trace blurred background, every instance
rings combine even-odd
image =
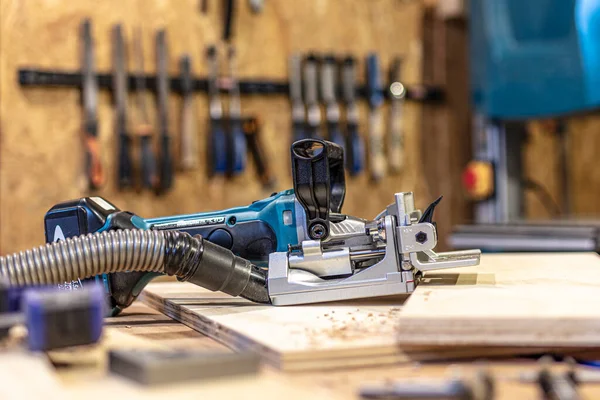
[[[289,148],[294,137],[315,136],[330,138],[338,131],[347,154],[356,149],[348,173],[344,213],[371,219],[393,200],[394,192],[413,191],[420,209],[443,194],[436,218],[441,248],[478,246],[492,251],[517,250],[597,250],[600,174],[596,155],[600,147],[600,0],[303,0],[103,0],[0,0],[0,254],[5,254],[43,243],[43,214],[57,202],[89,195],[104,197],[122,209],[147,217],[199,212],[244,205],[292,186]],[[223,170],[208,139],[235,137],[238,128],[245,141],[247,164],[233,172]],[[165,174],[160,174],[169,153],[174,168]]]

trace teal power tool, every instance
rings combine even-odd
[[[340,213],[345,196],[344,160],[342,147],[333,143],[315,139],[305,139],[292,144],[293,190],[282,191],[248,206],[221,211],[172,217],[145,219],[124,211],[100,197],[90,197],[59,204],[48,212],[45,219],[47,245],[0,258],[0,275],[6,277],[13,287],[46,284],[62,284],[66,290],[88,285],[77,278],[92,278],[103,283],[110,300],[114,314],[130,304],[150,280],[159,274],[167,274],[208,289],[246,298],[255,302],[277,305],[290,305],[412,293],[419,282],[424,271],[473,265],[479,262],[479,250],[443,253],[434,253],[438,235],[433,220],[433,211],[439,200],[431,204],[423,213],[414,207],[414,196],[409,192],[396,194],[392,203],[371,221]]]

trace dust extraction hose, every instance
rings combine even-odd
[[[58,284],[108,273],[139,271],[154,272],[175,276],[181,281],[188,281],[213,291],[222,291],[233,296],[240,296],[259,303],[270,303],[266,282],[266,273],[245,259],[235,256],[231,251],[207,241],[200,236],[192,236],[186,233],[170,231],[133,230],[117,230],[84,235],[6,256],[0,257],[0,275],[6,277],[12,286],[20,286]]]

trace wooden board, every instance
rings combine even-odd
[[[600,291],[600,257],[596,254],[508,254],[484,255],[480,266],[427,274],[426,279],[405,305],[399,318],[398,327],[399,340],[405,345],[534,346],[583,347],[600,347],[600,309],[597,302]]]
[[[479,267],[428,273],[424,281],[410,297],[405,296],[292,307],[274,307],[254,304],[250,302],[182,283],[159,283],[149,285],[140,298],[148,305],[185,324],[235,349],[251,349],[260,353],[270,365],[286,370],[321,369],[341,366],[366,365],[423,360],[543,353],[547,351],[566,353],[600,347],[600,313],[592,300],[600,288],[600,258],[595,254],[486,255]]]
[[[242,298],[233,298],[225,294],[212,292],[187,283],[159,283],[149,285],[140,296],[142,301],[171,317],[235,349],[249,349],[260,353],[268,363],[280,369],[297,370],[346,366],[356,366],[386,364],[409,360],[396,345],[395,322],[406,296],[366,300],[361,302],[320,304],[289,307],[277,307],[255,304]]]

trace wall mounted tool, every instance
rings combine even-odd
[[[402,59],[398,57],[393,60],[389,70],[389,93],[391,101],[389,130],[388,145],[388,149],[387,154],[389,163],[389,167],[392,173],[397,173],[401,171],[404,165],[404,148],[403,113],[405,90],[404,86],[401,82],[401,73]]]
[[[342,71],[342,85],[345,108],[347,151],[347,169],[352,177],[358,174],[364,169],[364,164],[365,152],[363,139],[359,133],[359,120],[358,107],[356,103],[356,70],[354,58],[349,56],[344,59],[341,67]]]
[[[113,79],[113,98],[115,110],[115,119],[114,123],[115,134],[118,143],[117,170],[117,185],[120,190],[133,186],[133,168],[131,156],[131,138],[127,130],[127,87],[128,83],[127,78],[125,48],[122,29],[121,25],[114,25],[112,33],[112,42],[113,72],[115,79]]]
[[[369,114],[369,140],[368,138],[369,146],[369,168],[372,181],[379,181],[384,177],[386,168],[386,162],[384,148],[384,127],[382,111],[382,107],[384,100],[381,90],[381,75],[379,61],[379,57],[374,53],[370,53],[366,59],[366,78],[369,95],[368,100],[370,109]]]
[[[198,165],[199,150],[198,143],[198,134],[196,126],[195,102],[194,101],[192,81],[191,61],[189,55],[182,56],[179,63],[181,76],[183,101],[179,152],[179,165],[180,169],[185,170],[195,169]]]
[[[157,190],[158,193],[164,193],[173,187],[173,168],[171,137],[169,130],[168,104],[169,96],[168,67],[168,54],[166,38],[166,33],[163,29],[156,33],[156,54],[157,76],[157,102],[158,108],[159,130],[159,184]]]
[[[94,51],[94,47],[91,24],[90,20],[84,20],[81,25],[81,29],[82,77],[82,83],[83,125],[83,139],[85,150],[85,173],[89,189],[94,190],[100,188],[104,182],[104,172],[100,155],[100,144],[98,138],[97,102],[98,90],[98,83],[95,68]]]

